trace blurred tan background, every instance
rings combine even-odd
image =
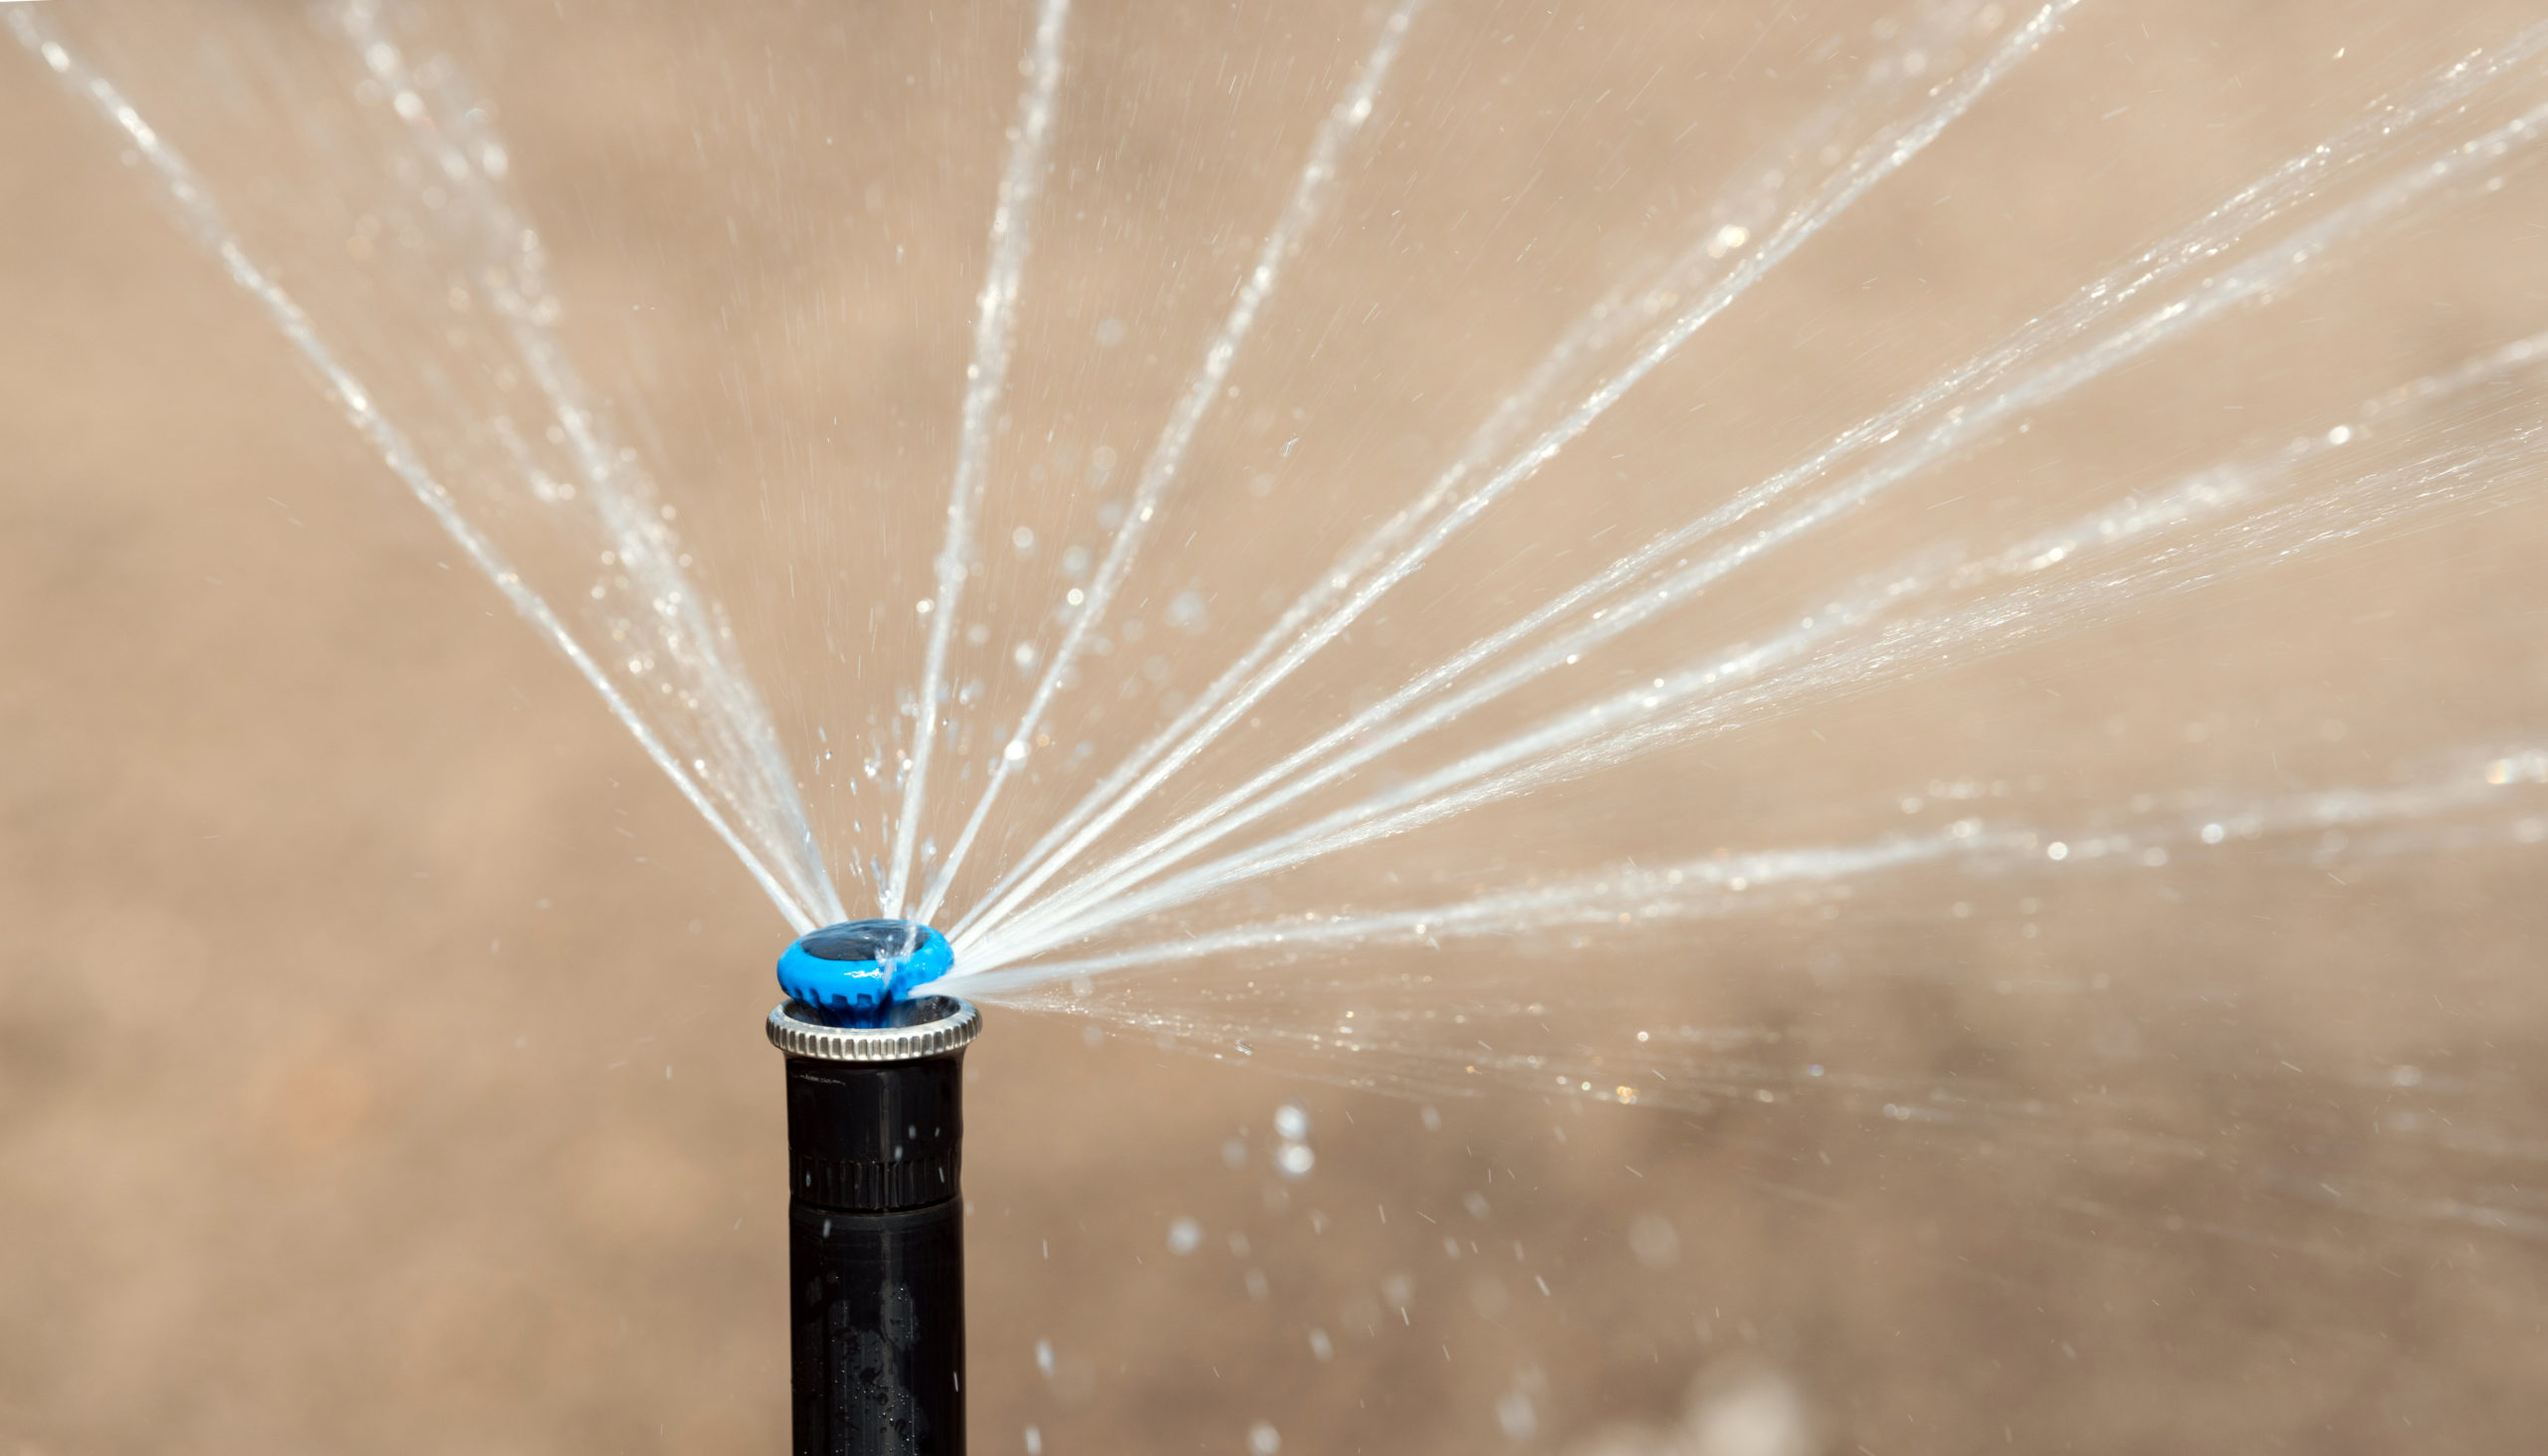
[[[580,683],[474,578],[80,112],[14,46],[0,56],[0,1456],[241,1451],[730,1452],[784,1444],[779,1072],[758,1031],[782,924]],[[1458,1099],[1228,1065],[1095,1019],[999,1012],[971,1057],[972,1406],[976,1452],[1213,1451],[1374,1452],[2525,1451],[2548,1408],[2548,1093],[2537,852],[2415,855],[2351,878],[2300,866],[1996,893],[1982,921],[1774,922],[1644,936],[1612,998],[1708,1029],[1761,1086],[1801,1059],[1987,1101],[2006,1122],[1941,1130],[1861,1104],[1720,1100],[1702,1114],[1554,1101],[1506,1086]],[[1833,830],[1857,797],[1937,771],[2051,775],[2050,815],[2135,787],[2315,785],[2537,726],[2548,597],[2535,508],[2457,520],[1944,679],[1837,706],[1674,772],[1687,798],[1605,781],[1532,809],[1539,868],[1582,867],[1611,847]],[[730,237],[674,145],[686,93],[644,84],[699,39],[680,8],[615,7],[559,22],[466,10],[571,300],[660,303],[655,341],[715,337],[721,306],[862,300],[768,437],[805,450],[751,491],[719,472],[751,412],[704,386],[717,364],[583,341],[597,376],[638,393],[785,730],[890,690],[907,643],[828,675],[786,671],[829,619],[788,604],[757,553],[806,560],[839,542],[761,520],[825,470],[818,409],[925,457],[868,485],[883,539],[931,539],[1019,8],[879,21],[858,80],[929,54],[942,95],[891,115],[919,140],[883,179],[915,271],[899,284],[877,242],[817,288],[797,272],[786,208]],[[1753,472],[1941,367],[2433,63],[2510,32],[2513,8],[2090,7],[2051,52],[1675,376],[1608,458]],[[1990,466],[2005,483],[2124,455],[2156,472],[2193,467],[2546,320],[2534,175],[2501,204],[2389,234],[2330,282],[2128,377]],[[1307,321],[1271,333],[1284,385],[1350,421],[1358,451],[1276,518],[1242,516],[1261,429],[1204,442],[1196,503],[1155,579],[1289,588],[1365,520],[1357,493],[1455,432],[1581,296],[1499,294],[1473,270],[1377,261],[1392,193],[1374,186],[1285,305],[1318,321],[1400,287],[1502,301],[1436,335],[1419,314],[1354,366],[1384,379],[1467,381],[1436,419],[1363,378],[1319,387]],[[1241,257],[1298,137],[1369,17],[1348,6],[1322,17],[1226,185],[1200,202],[1135,181],[1160,218],[1129,252],[1057,221],[1038,266],[1076,281],[1019,395],[1133,451],[1178,372],[1071,350],[1163,257]],[[1591,467],[1487,531],[1308,702],[1475,631],[1470,611],[1581,569],[1584,503],[1635,523],[1676,506],[1621,465],[1614,495]],[[1702,73],[1787,37],[1749,9],[1591,5],[1581,51],[1522,77],[1506,116],[1558,116],[1622,63],[1597,27],[1682,40]],[[1241,44],[1175,9],[1084,11],[1086,66],[1140,68]],[[1449,96],[1523,15],[1444,6],[1439,49],[1409,54],[1409,94]],[[1093,113],[1168,176],[1182,121],[1129,83]],[[1609,200],[1546,201],[1546,218],[1632,218],[1676,155],[1649,138]],[[1521,981],[1589,974],[1489,947],[1425,962]],[[1271,1163],[1279,1104],[1307,1111],[1317,1166],[1296,1180]],[[1245,639],[1237,610],[1177,668],[1189,688]],[[1209,289],[1154,305],[1162,337],[1217,307]],[[1120,752],[1153,721],[1120,713],[1082,728]],[[1789,104],[1758,77],[1691,107]],[[1635,253],[1587,222],[1569,264]],[[1457,172],[1447,142],[1382,179]],[[1052,785],[1021,789],[1020,824],[1067,801]],[[1674,402],[1703,394],[1723,428],[1698,434]],[[1056,496],[1048,540],[1088,510]]]

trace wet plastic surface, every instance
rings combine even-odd
[[[777,962],[778,982],[790,997],[836,1024],[855,1024],[950,972],[954,958],[947,940],[934,929],[898,920],[870,919],[843,923],[815,931],[790,943]]]
[[[959,1456],[964,1450],[963,1205],[960,1195],[961,1052],[909,1061],[865,1065],[789,1057],[786,1062],[790,1182],[789,1259],[794,1450],[798,1456]]]

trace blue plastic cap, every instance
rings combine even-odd
[[[847,922],[812,932],[791,943],[777,960],[777,977],[786,995],[828,1019],[874,1015],[953,969],[953,949],[940,932],[910,922],[878,919]]]

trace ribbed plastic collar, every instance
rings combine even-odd
[[[793,1002],[782,1003],[770,1012],[765,1026],[770,1043],[789,1056],[836,1062],[880,1063],[915,1060],[948,1053],[964,1047],[980,1032],[979,1012],[968,1002],[954,996],[927,995],[897,1004],[892,1013],[898,1024],[870,1027],[831,1027],[792,1014]]]

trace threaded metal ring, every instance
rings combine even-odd
[[[981,1022],[977,1010],[963,998],[929,994],[900,1004],[894,1010],[912,1018],[909,1024],[872,1027],[834,1027],[803,1019],[792,1012],[793,1001],[781,1003],[769,1013],[765,1029],[770,1043],[789,1056],[829,1061],[875,1063],[915,1060],[955,1051],[968,1044],[979,1033]]]

